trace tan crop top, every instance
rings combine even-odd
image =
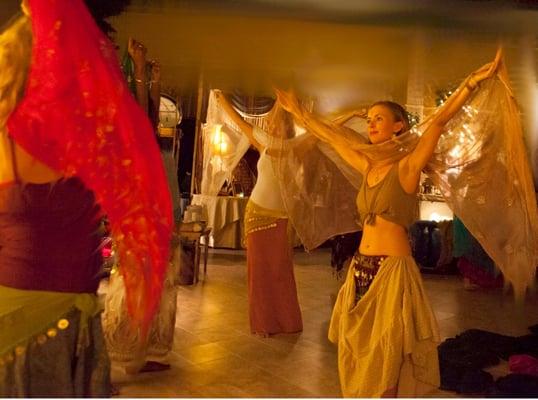
[[[384,178],[375,185],[370,187],[367,182],[368,170],[364,177],[363,182],[357,197],[357,205],[361,220],[363,224],[375,225],[375,216],[378,215],[384,219],[402,226],[408,229],[416,220],[418,216],[418,198],[416,194],[409,194],[405,192],[400,183],[398,163],[395,163]]]

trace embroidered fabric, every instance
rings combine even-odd
[[[388,256],[370,256],[359,254],[357,254],[352,257],[350,268],[354,268],[354,276],[356,289],[355,300],[357,302],[365,295],[381,266],[383,262]]]
[[[179,268],[181,247],[178,240],[172,242],[171,249],[172,257],[169,264],[162,291],[159,308],[151,323],[147,337],[142,335],[140,330],[132,326],[129,316],[126,311],[126,297],[124,280],[122,275],[117,272],[122,269],[121,265],[116,268],[110,278],[105,301],[105,308],[102,318],[104,335],[109,355],[112,361],[116,362],[132,372],[137,371],[149,360],[164,363],[168,363],[168,355],[172,349],[177,308],[177,288],[175,284],[175,280],[179,272]]]

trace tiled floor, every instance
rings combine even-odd
[[[169,371],[139,374],[134,376],[125,375],[118,367],[113,367],[113,381],[120,391],[120,397],[341,397],[338,380],[336,356],[336,347],[327,340],[327,330],[333,304],[341,281],[335,280],[330,267],[330,254],[324,249],[310,254],[297,252],[295,258],[295,269],[299,298],[303,314],[304,330],[301,334],[279,335],[269,338],[256,337],[249,333],[245,258],[242,252],[216,251],[211,254],[206,279],[194,286],[180,286],[178,290],[178,310],[173,353],[171,355],[172,367]],[[502,294],[502,290],[469,292],[464,290],[458,277],[424,275],[425,285],[439,322],[443,338],[453,336],[468,328],[480,328],[511,335],[525,334],[527,326],[538,323],[538,300],[529,301],[525,308],[516,308],[510,296]],[[439,391],[432,395],[436,397],[454,397],[453,393]],[[502,365],[492,372],[502,373]]]

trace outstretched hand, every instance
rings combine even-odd
[[[146,58],[147,50],[145,46],[140,42],[131,37],[128,40],[128,53],[132,59],[137,69],[144,69],[146,65]]]
[[[470,79],[474,81],[474,83],[478,84],[482,81],[491,77],[495,74],[501,63],[503,54],[503,50],[502,47],[499,47],[496,54],[494,61],[491,62],[484,65],[477,70],[472,73]]]
[[[149,62],[150,68],[150,73],[151,77],[150,78],[153,83],[157,83],[161,81],[161,68],[160,63],[156,60],[152,60]]]
[[[368,115],[368,109],[366,108],[362,108],[354,111],[354,116],[360,118],[366,119]]]

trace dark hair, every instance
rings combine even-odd
[[[120,15],[131,2],[131,0],[84,0],[85,4],[92,15],[96,23],[103,32],[110,37],[112,34],[116,32],[112,26],[107,20],[108,17]]]
[[[402,122],[403,126],[401,130],[395,134],[398,135],[405,132],[410,129],[410,124],[407,111],[399,104],[395,102],[389,101],[378,101],[374,103],[369,107],[371,108],[377,105],[383,106],[389,110],[392,114],[396,122]]]

